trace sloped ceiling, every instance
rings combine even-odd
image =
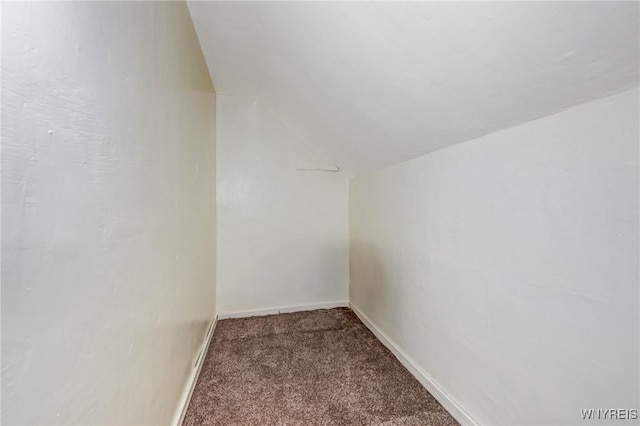
[[[264,102],[309,143],[333,158],[341,167],[358,172],[370,170],[550,114],[574,105],[637,85],[639,76],[639,6],[637,2],[490,2],[358,3],[224,2],[189,2],[189,7],[217,92],[222,95],[250,95]]]

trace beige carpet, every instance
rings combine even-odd
[[[348,308],[333,309],[219,321],[184,421],[184,425],[408,425],[458,425],[455,421],[359,320]]]

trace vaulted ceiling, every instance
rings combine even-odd
[[[306,2],[191,2],[189,7],[217,92],[222,95],[248,95],[263,101],[312,145],[332,157],[339,166],[355,171],[370,170],[557,112],[562,109],[637,85],[639,77],[639,4],[635,2]]]

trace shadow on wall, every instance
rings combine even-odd
[[[386,258],[383,249],[374,243],[352,240],[350,246],[350,301],[359,309],[377,323],[381,322],[387,326],[395,327],[398,325],[396,319],[397,314],[392,308],[395,304],[395,298],[389,276],[382,260]]]
[[[320,296],[322,301],[346,301],[349,299],[348,286],[349,279],[348,274],[349,242],[345,239],[335,239],[330,242],[326,243],[318,255],[315,260],[313,269],[320,278],[320,282],[324,284],[320,290],[323,292]],[[340,294],[340,297],[336,299],[336,294]]]

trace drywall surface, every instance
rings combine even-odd
[[[185,3],[175,2],[5,2],[2,11],[2,424],[19,424],[169,424],[214,313],[215,299],[215,93]]]
[[[560,111],[565,108],[637,86],[640,64],[639,2],[223,2],[189,1],[189,8],[219,94],[256,96],[273,109],[308,141],[347,170],[368,171],[402,161],[448,145],[472,139]]]
[[[344,301],[348,300],[348,178],[343,172],[303,171],[298,168],[334,168],[334,164],[309,146],[263,104],[247,97],[217,96],[217,207],[218,269],[217,281],[218,313],[259,310]]]
[[[480,424],[582,424],[580,409],[601,408],[639,409],[639,334],[638,163],[639,91],[635,89],[510,129],[432,153],[426,156],[353,179],[350,187],[351,273],[350,300],[404,351]]]

